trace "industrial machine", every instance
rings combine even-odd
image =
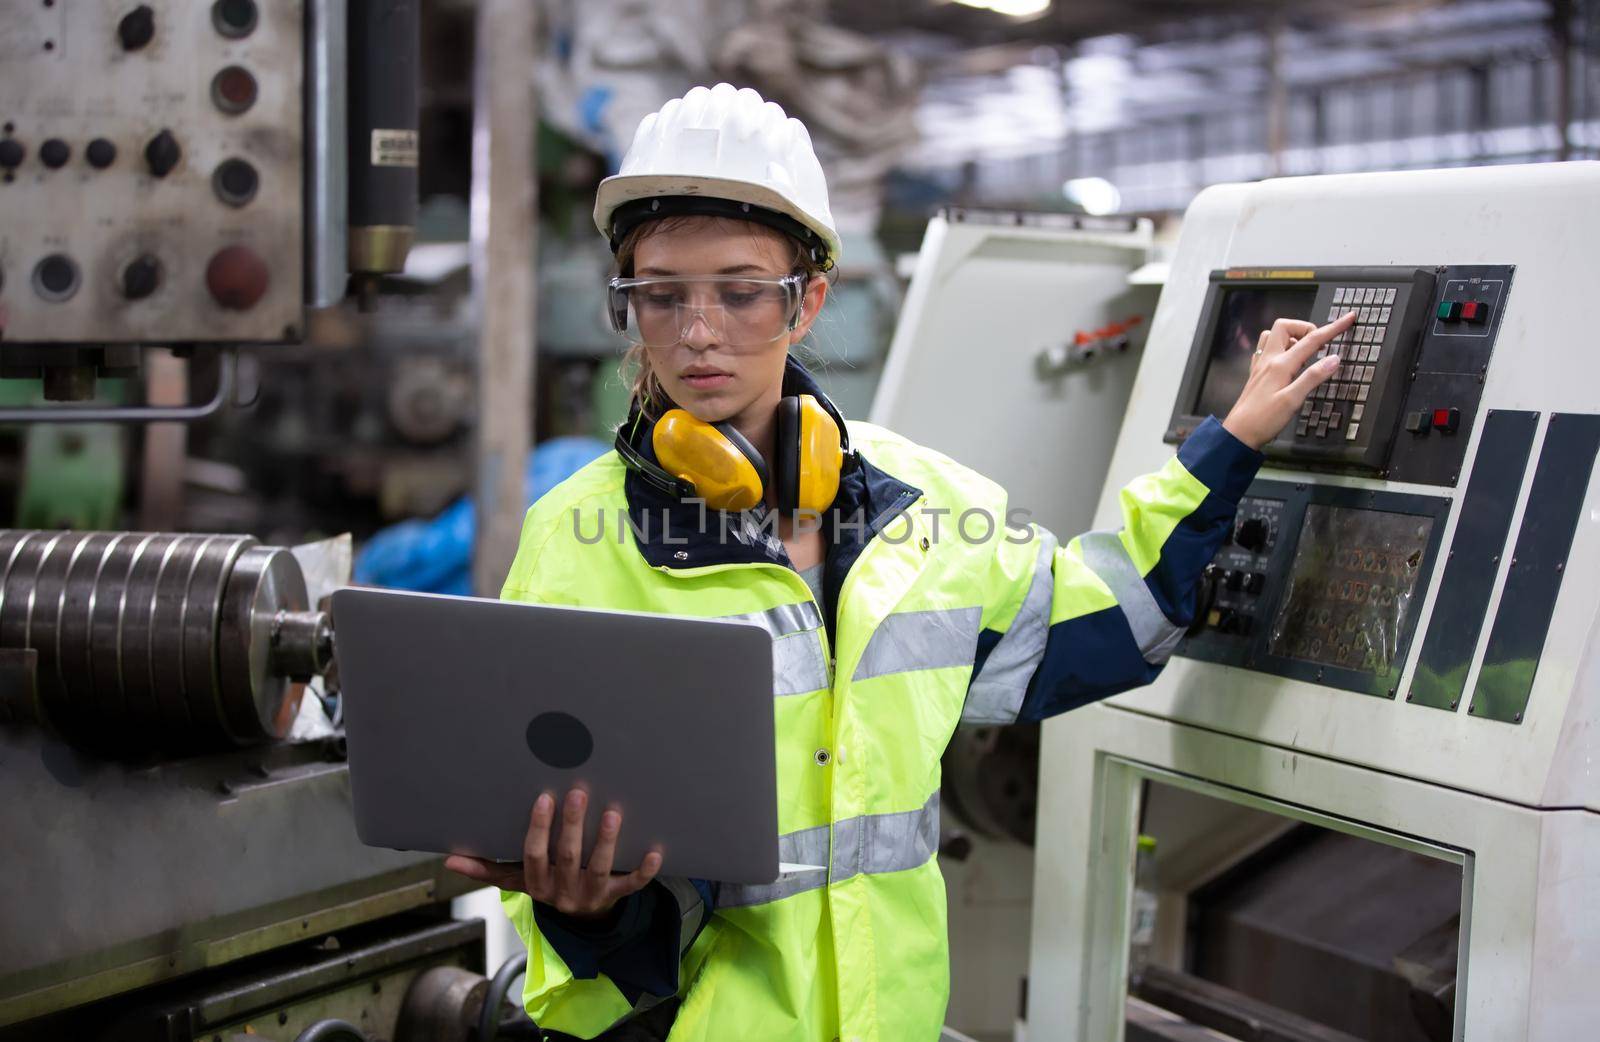
[[[351,576],[348,537],[295,547],[268,546],[240,533],[0,530],[0,824],[8,859],[0,891],[0,1037],[8,1039],[493,1039],[518,967],[485,977],[483,922],[452,920],[448,900],[464,888],[434,857],[365,848],[355,839],[339,718],[336,649],[323,600]],[[308,310],[371,294],[375,278],[402,268],[416,211],[418,7],[398,0],[316,0],[9,4],[0,6],[0,378],[41,380],[44,402],[11,394],[0,421],[95,433],[109,422],[191,421],[219,410],[234,396],[235,352],[305,342]],[[98,377],[150,375],[149,350],[208,360],[216,392],[205,402],[100,400]]]
[[[1087,528],[1106,472],[1160,289],[1161,266],[1151,221],[1076,215],[950,209],[929,221],[869,419],[972,467],[1006,487],[1011,507],[1063,536]],[[949,894],[952,993],[946,1023],[981,1037],[1009,1037],[1018,1014],[1028,955],[1018,940],[1029,928],[1039,728],[959,728],[944,759],[942,864]]]
[[[1048,723],[1043,729],[1027,1022],[1029,1041],[1195,1038],[1195,1023],[1239,1039],[1572,1039],[1592,1036],[1600,1011],[1592,976],[1600,955],[1600,786],[1593,767],[1600,721],[1600,483],[1593,478],[1600,422],[1582,305],[1600,275],[1600,162],[1301,178],[1209,188],[1190,206],[1094,518],[1100,528],[1119,524],[1116,489],[1163,464],[1201,416],[1224,413],[1241,388],[1259,332],[1280,316],[1323,322],[1354,309],[1359,320],[1333,347],[1343,365],[1276,440],[1204,582],[1199,617],[1156,683]],[[1137,907],[1154,908],[1154,922],[1132,922]]]
[[[416,213],[417,13],[413,5],[365,0],[317,0],[289,5],[240,0],[194,3],[157,0],[135,4],[7,4],[0,16],[0,305],[4,310],[0,376],[43,378],[46,399],[79,402],[94,397],[96,376],[135,373],[143,345],[203,349],[300,341],[304,334],[304,308],[330,305],[345,296],[348,272],[365,289],[380,274],[399,271],[409,247]],[[123,411],[116,419],[192,419],[224,404],[233,366],[225,363],[222,393],[198,411]],[[9,419],[80,421],[96,418],[47,406]]]

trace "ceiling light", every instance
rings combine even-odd
[[[962,5],[991,11],[1010,17],[1020,19],[1033,17],[1043,13],[1050,7],[1050,0],[954,0]]]
[[[1121,205],[1120,192],[1114,184],[1101,177],[1073,178],[1062,185],[1063,196],[1069,201],[1081,206],[1087,214],[1097,216],[1116,213]]]

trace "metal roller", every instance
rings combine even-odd
[[[332,658],[332,633],[325,613],[310,610],[305,579],[296,558],[286,549],[260,546],[247,535],[33,532],[0,530],[0,655],[17,662],[34,655],[25,683],[8,682],[4,694],[5,717],[33,719],[73,741],[109,752],[136,753],[151,749],[193,749],[258,743],[285,735],[298,707],[302,683],[326,669]]]

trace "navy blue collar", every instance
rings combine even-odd
[[[694,568],[727,563],[776,563],[787,567],[791,564],[764,505],[743,514],[704,509],[700,504],[672,498],[629,469],[624,487],[635,543],[647,563],[653,567]],[[857,450],[846,455],[839,491],[823,523],[829,544],[825,583],[831,603],[849,567],[873,537],[921,496],[921,491],[875,466]],[[784,396],[809,393],[824,401],[826,397],[811,375],[792,355],[787,363],[783,387]],[[631,443],[640,454],[656,463],[650,436],[654,424],[630,415]]]

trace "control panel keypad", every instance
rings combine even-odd
[[[1295,428],[1296,438],[1319,439],[1340,438],[1349,443],[1359,438],[1364,409],[1337,410],[1334,403],[1363,403],[1368,401],[1394,309],[1397,292],[1395,287],[1335,287],[1327,321],[1331,322],[1352,311],[1358,315],[1354,324],[1314,355],[1313,362],[1332,353],[1340,356],[1342,363],[1332,378],[1317,389],[1298,419]]]

